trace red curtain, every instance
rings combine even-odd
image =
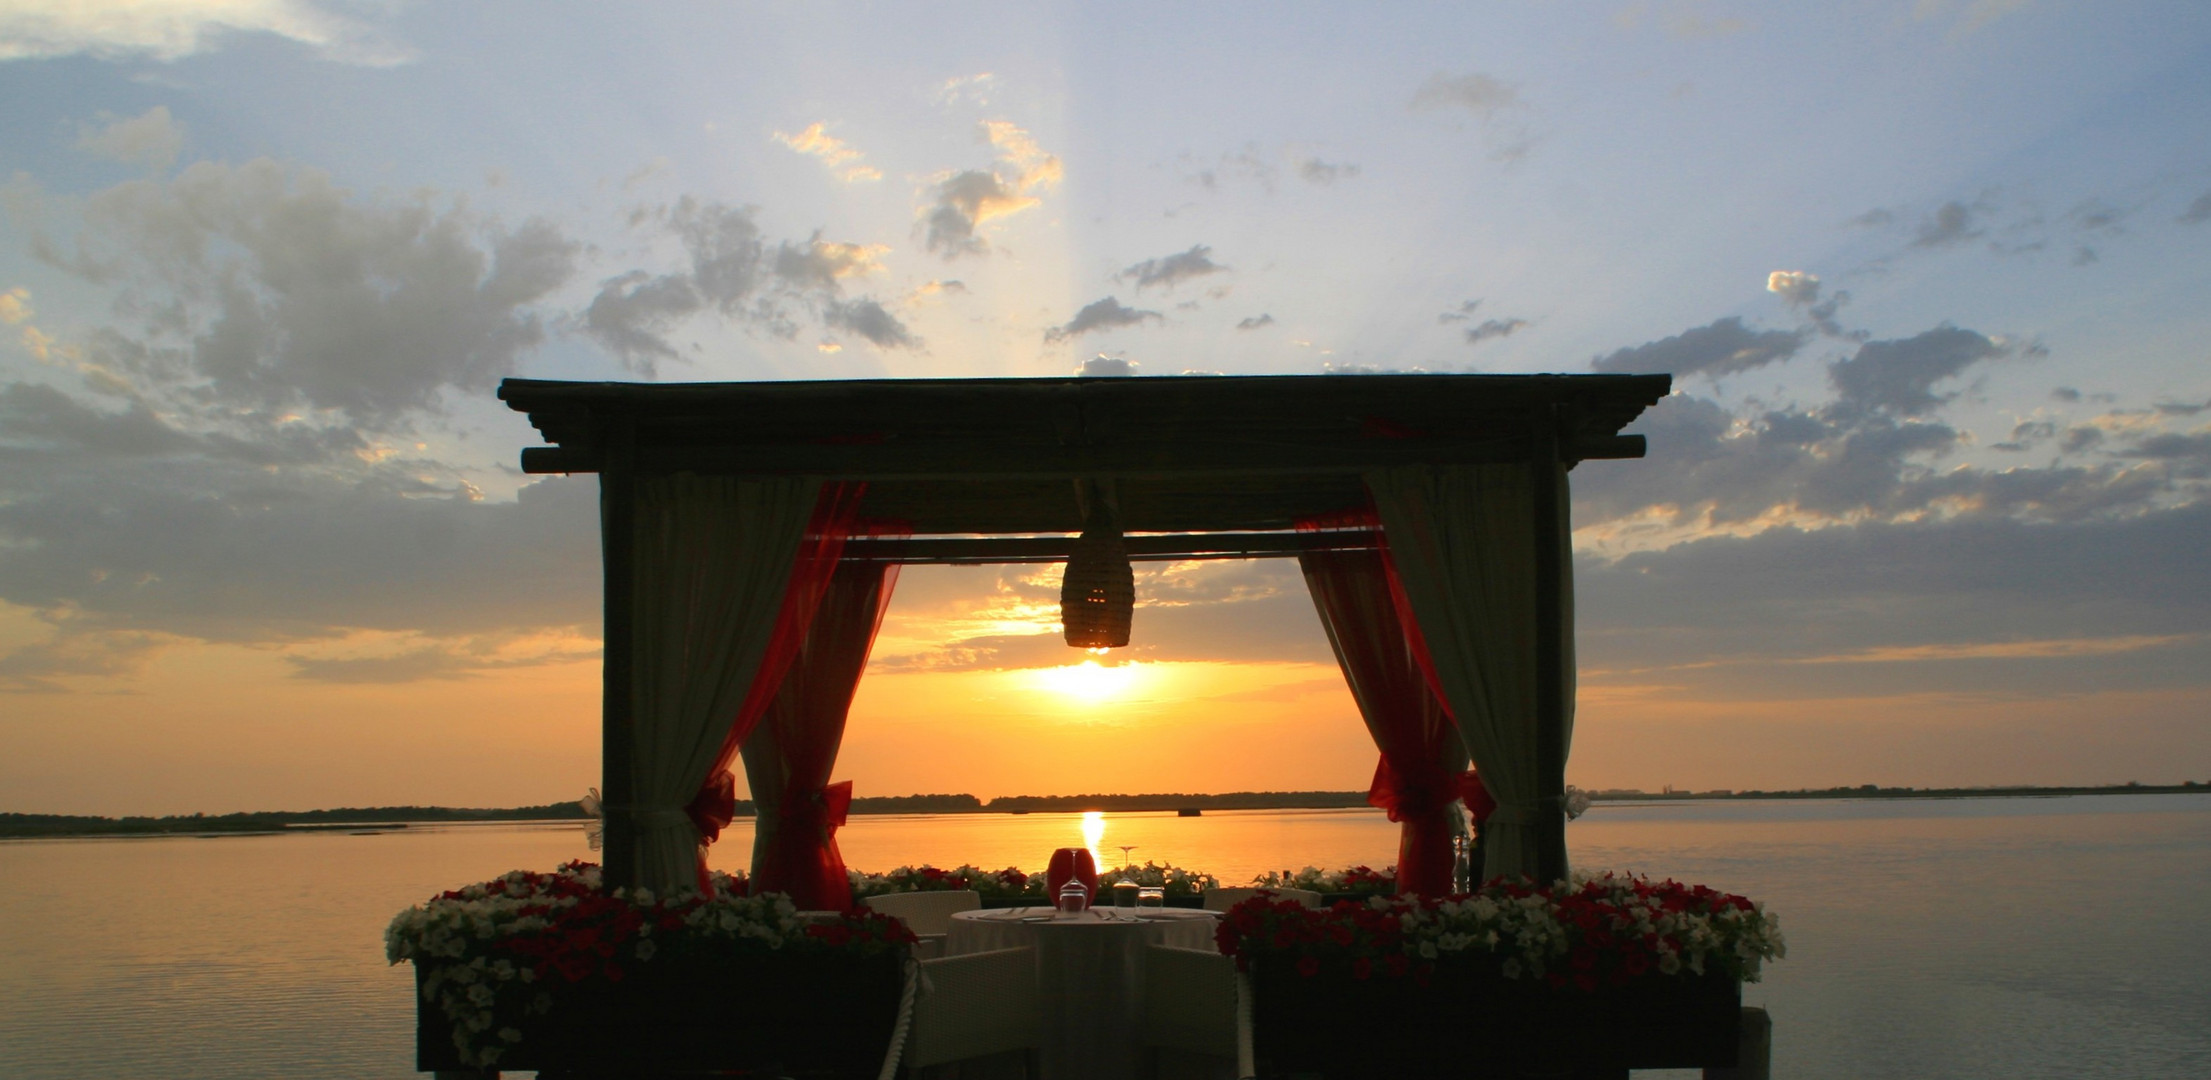
[[[863,482],[824,482],[792,569],[770,645],[701,790],[685,810],[700,831],[699,880],[702,891],[707,881],[705,850],[733,820],[735,808],[734,775],[728,770],[740,747],[765,714],[792,663],[805,643],[812,620],[841,558],[844,542],[853,530],[856,512],[867,485]]]
[[[1471,772],[1462,772],[1466,759],[1453,721],[1422,671],[1422,659],[1403,625],[1385,552],[1377,548],[1305,552],[1299,556],[1302,570],[1333,649],[1380,755],[1368,799],[1401,826],[1398,892],[1438,896],[1451,893],[1454,859],[1449,804],[1479,787]],[[1371,509],[1300,521],[1300,531],[1380,527]]]
[[[766,829],[756,840],[752,882],[754,891],[786,891],[801,910],[848,910],[852,904],[847,872],[833,834],[844,822],[852,791],[851,782],[829,784],[851,703],[896,580],[898,565],[878,562],[848,562],[837,567],[802,648],[769,707],[757,739],[745,748],[746,768],[756,800],[773,798],[772,813],[761,814]]]

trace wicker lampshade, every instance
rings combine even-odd
[[[1133,572],[1117,521],[1103,505],[1094,505],[1067,563],[1061,593],[1064,640],[1071,648],[1121,648],[1129,643],[1134,601]]]

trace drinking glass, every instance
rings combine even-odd
[[[1136,903],[1139,908],[1160,908],[1164,906],[1164,888],[1160,886],[1143,886],[1138,889]]]

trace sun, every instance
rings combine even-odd
[[[1034,686],[1087,704],[1097,705],[1118,699],[1132,689],[1141,677],[1141,665],[1133,662],[1107,666],[1092,658],[1076,664],[1036,670],[1030,674]]]

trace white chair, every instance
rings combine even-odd
[[[916,991],[900,1061],[909,1076],[922,1069],[951,1062],[1014,1052],[1024,1053],[1024,1076],[1034,1078],[1042,1034],[1034,949],[1018,948],[924,960],[917,964]]]
[[[1277,899],[1292,900],[1305,907],[1316,908],[1321,905],[1322,895],[1314,891],[1291,888],[1247,887],[1225,887],[1205,890],[1202,897],[1202,905],[1205,910],[1222,912],[1253,896],[1264,894]]]
[[[1150,1054],[1153,1076],[1161,1074],[1160,1050],[1171,1050],[1234,1062],[1238,1057],[1238,974],[1233,959],[1214,951],[1153,944],[1147,948],[1144,987],[1143,1042]]]
[[[875,911],[902,919],[919,939],[914,952],[918,958],[927,959],[941,956],[952,915],[958,912],[981,908],[981,894],[971,890],[890,893],[867,897],[862,902]]]

